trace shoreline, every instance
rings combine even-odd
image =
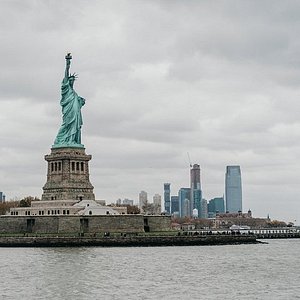
[[[66,237],[62,236],[50,237],[33,237],[35,236],[28,237],[24,236],[6,237],[0,237],[0,247],[80,247],[84,246],[110,247],[140,247],[163,246],[199,246],[222,245],[254,244],[260,244],[265,242],[258,241],[254,235],[233,236],[173,236],[140,236],[118,237]]]

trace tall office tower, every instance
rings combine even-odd
[[[224,213],[225,212],[224,197],[217,197],[212,199],[211,199],[208,204],[208,217],[213,218],[215,217],[217,212],[222,213]]]
[[[225,187],[226,211],[230,212],[231,213],[235,213],[241,211],[242,211],[242,192],[241,177],[241,173],[240,166],[227,166],[226,168]]]
[[[166,212],[166,213],[170,214],[171,210],[170,209],[170,183],[164,183],[164,208]]]
[[[198,216],[201,218],[207,218],[208,216],[208,207],[207,200],[205,199],[201,199],[201,210],[200,215],[200,217],[198,212]]]
[[[178,213],[179,215],[179,197],[177,196],[171,196],[171,214]]]
[[[192,214],[190,212],[190,200],[186,198],[185,198],[183,202],[182,209],[182,216],[184,217],[188,216],[186,217],[190,217]]]
[[[191,189],[189,188],[181,188],[178,193],[179,201],[179,213],[180,217],[189,217],[193,214],[192,213],[190,209],[191,203],[190,205],[191,197]]]
[[[156,193],[153,197],[154,213],[157,214],[161,214],[161,195],[157,194]]]
[[[143,211],[144,213],[144,209],[147,204],[148,200],[147,199],[147,192],[143,191],[142,190],[139,194],[139,207],[142,213]]]
[[[191,194],[191,200],[190,198],[191,205],[190,210],[192,215],[193,208],[194,209],[196,208],[198,211],[198,217],[201,217],[201,213],[202,205],[201,207],[202,193],[201,189],[200,172],[200,165],[196,164],[194,164],[190,171]]]

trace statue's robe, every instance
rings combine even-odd
[[[83,123],[82,118],[81,111],[81,107],[85,104],[85,100],[77,94],[71,86],[68,79],[64,78],[62,82],[61,91],[61,99],[60,103],[62,107],[63,121],[55,140],[54,147],[60,147],[77,146],[82,147],[81,142],[81,127]]]

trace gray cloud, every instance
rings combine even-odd
[[[158,192],[162,194],[163,182],[172,182],[172,195],[181,187],[190,185],[187,152],[191,155],[192,161],[201,165],[203,193],[207,199],[224,194],[224,174],[226,165],[237,164],[242,166],[244,201],[245,209],[251,208],[256,215],[300,221],[300,207],[295,200],[298,192],[300,123],[299,118],[299,65],[300,4],[295,1],[282,2],[256,1],[188,1],[77,1],[0,1],[0,34],[1,38],[0,59],[1,70],[0,77],[0,139],[0,188],[10,198],[28,195],[40,196],[46,179],[46,163],[42,157],[49,152],[61,122],[60,99],[60,85],[64,70],[64,54],[69,51],[73,53],[72,71],[80,73],[74,89],[87,100],[82,110],[84,121],[82,138],[87,152],[93,155],[91,163],[91,178],[97,197],[113,201],[120,197],[137,199],[140,189],[147,190],[150,196]]]

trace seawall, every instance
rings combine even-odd
[[[65,234],[77,232],[77,233],[92,234],[102,232],[122,232],[126,233],[131,232],[154,232],[167,231],[171,229],[171,216],[154,216],[132,215],[97,215],[87,216],[73,215],[39,216],[14,216],[6,215],[4,216],[0,216],[0,234],[49,234]]]
[[[256,240],[256,237],[252,235],[236,236],[173,236],[137,236],[105,237],[63,237],[65,236],[57,237],[47,237],[43,236],[33,237],[29,237],[25,236],[21,237],[0,237],[0,247],[69,247],[90,246],[113,247],[136,247],[143,246],[141,247],[156,246],[183,246],[218,245],[254,244],[260,242]]]

